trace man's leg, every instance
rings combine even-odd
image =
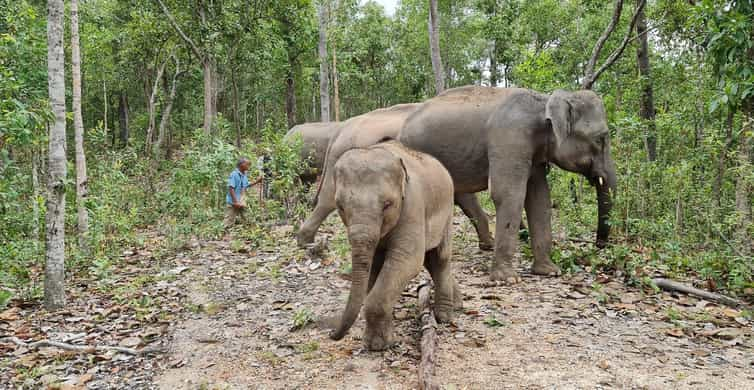
[[[237,210],[231,205],[226,205],[225,215],[224,222],[224,226],[227,230],[235,224],[235,222],[237,214]]]

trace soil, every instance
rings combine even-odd
[[[165,260],[151,265],[151,272],[175,276],[161,280],[161,287],[145,286],[141,293],[160,298],[161,318],[138,319],[127,334],[113,329],[89,340],[111,344],[133,334],[141,335],[140,347],[162,345],[165,353],[132,357],[115,354],[99,361],[81,356],[66,358],[64,373],[37,350],[37,362],[50,370],[58,381],[74,388],[254,389],[418,389],[417,370],[419,359],[416,287],[429,276],[424,273],[407,288],[393,313],[399,343],[385,352],[372,352],[362,349],[363,319],[359,319],[343,341],[331,341],[316,320],[333,316],[343,309],[350,284],[343,272],[348,259],[344,251],[342,226],[332,216],[323,228],[319,239],[329,239],[329,247],[316,256],[296,248],[291,225],[273,227],[266,243],[252,251],[252,245],[235,235],[221,241],[195,242]],[[694,388],[754,389],[754,343],[752,325],[742,312],[690,297],[629,287],[613,275],[583,272],[556,277],[531,276],[527,260],[518,259],[523,282],[512,286],[490,285],[487,269],[493,254],[477,250],[472,228],[464,217],[456,216],[453,265],[464,296],[464,305],[453,324],[439,326],[437,379],[444,389],[647,389]],[[40,376],[23,377],[21,360],[33,352],[7,344],[0,344],[4,362],[0,367],[0,385],[35,387],[42,382]],[[39,338],[57,331],[74,332],[78,325],[28,307],[25,319],[5,322],[7,330],[16,330],[24,320]],[[146,329],[165,326],[150,338],[142,337]],[[173,308],[172,316],[163,314],[165,306]]]

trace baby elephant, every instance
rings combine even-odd
[[[335,165],[335,196],[338,212],[346,227],[352,250],[352,283],[347,305],[340,321],[330,338],[337,340],[343,338],[358,316],[363,303],[365,307],[366,328],[363,339],[367,349],[382,350],[394,343],[392,317],[393,307],[406,286],[421,270],[422,264],[427,268],[435,284],[435,313],[438,321],[446,322],[451,319],[455,303],[460,301],[457,285],[451,271],[451,221],[453,213],[453,186],[451,177],[439,161],[428,155],[408,149],[394,140],[377,144],[367,148],[353,149],[343,154]]]

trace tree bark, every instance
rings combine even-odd
[[[640,105],[639,116],[645,123],[646,128],[644,140],[648,161],[652,162],[656,160],[656,129],[655,118],[656,114],[655,110],[653,94],[653,82],[651,76],[651,69],[650,65],[647,26],[644,9],[639,9],[636,27],[637,36],[639,40],[639,44],[637,50],[637,61],[641,80]]]
[[[49,310],[57,310],[63,308],[66,302],[64,285],[65,273],[65,184],[67,172],[66,155],[66,118],[65,95],[65,80],[64,71],[65,67],[63,39],[64,31],[64,0],[48,0],[47,4],[48,14],[47,32],[48,48],[47,54],[48,66],[48,86],[50,103],[54,117],[49,136],[48,167],[49,174],[48,185],[46,224],[46,258],[44,288],[44,297],[45,307]]]
[[[751,184],[748,177],[751,173],[752,169],[752,132],[754,132],[754,98],[749,98],[744,107],[743,128],[740,135],[737,153],[737,159],[739,176],[736,181],[735,197],[736,209],[739,219],[736,235],[743,255],[750,258],[754,249],[754,237],[749,232],[752,222],[752,212],[750,198],[752,191]]]
[[[231,79],[233,91],[233,110],[235,133],[235,143],[237,148],[241,148],[242,141],[241,132],[241,128],[239,106],[239,95],[238,86],[235,67],[231,65]]]
[[[443,92],[445,87],[445,77],[440,53],[439,38],[439,15],[437,3],[437,0],[429,0],[429,20],[428,24],[429,34],[429,39],[431,59],[434,74],[435,86],[435,91],[437,95]]]
[[[419,319],[421,327],[421,337],[420,341],[421,359],[418,369],[419,383],[419,388],[425,390],[430,390],[441,389],[435,378],[436,364],[436,352],[438,343],[436,330],[437,324],[430,303],[431,283],[428,282],[419,286],[418,291],[418,299]]]
[[[328,59],[327,50],[327,34],[328,14],[325,0],[320,0],[318,13],[319,21],[319,45],[318,50],[320,65],[320,118],[322,122],[330,122],[330,108],[329,85]]]
[[[490,59],[490,79],[489,79],[491,87],[496,87],[498,83],[498,68],[497,70],[498,65],[496,55],[497,45],[497,41],[493,40],[491,44],[489,59]]]
[[[103,103],[104,111],[103,120],[104,132],[103,139],[107,140],[108,132],[108,108],[109,104],[107,92],[106,82],[104,80],[103,83],[103,97],[104,105]]]
[[[37,146],[33,144],[32,149],[32,213],[33,211],[32,239],[35,243],[39,241],[40,230],[39,227],[39,221],[40,211],[39,204],[40,186],[39,175],[40,165],[39,167],[40,152]]]
[[[121,146],[124,147],[128,146],[130,137],[130,129],[129,116],[128,99],[125,91],[120,91],[119,98],[119,107],[118,105],[119,116],[120,138]]]
[[[88,236],[88,211],[86,208],[86,201],[88,194],[87,184],[88,180],[87,175],[86,159],[84,147],[84,131],[82,110],[81,103],[82,88],[81,83],[81,72],[79,28],[78,0],[71,0],[70,4],[71,20],[71,42],[73,98],[72,100],[74,117],[75,145],[76,191],[77,219],[77,227],[79,250],[85,255],[89,255]]]
[[[332,54],[332,66],[333,86],[333,98],[334,114],[334,118],[336,122],[340,121],[340,113],[339,90],[339,83],[337,70],[336,51],[333,47]]]

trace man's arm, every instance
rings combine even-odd
[[[229,193],[231,197],[232,201],[232,206],[239,208],[243,206],[238,202],[238,199],[236,195],[235,190],[233,186],[229,186]]]

